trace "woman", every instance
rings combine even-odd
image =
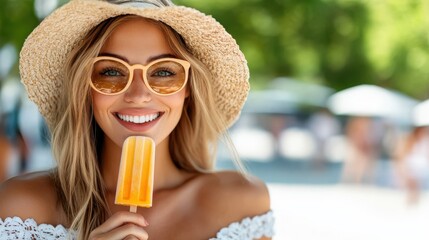
[[[398,149],[395,158],[395,165],[399,179],[399,183],[405,187],[407,195],[407,204],[413,205],[414,204],[418,204],[420,198],[421,190],[427,189],[429,181],[429,130],[428,126],[421,126],[417,125],[412,128],[402,144],[398,144]]]
[[[238,116],[248,92],[248,71],[245,59],[234,40],[215,20],[193,9],[175,6],[167,1],[115,1],[73,0],[56,11],[42,22],[28,38],[22,50],[20,63],[22,80],[30,97],[37,105],[49,124],[52,134],[52,146],[57,165],[52,171],[29,174],[8,180],[0,189],[0,235],[34,240],[38,238],[55,239],[67,236],[80,239],[268,239],[272,236],[273,220],[267,188],[260,180],[234,172],[214,172],[213,167],[218,139]],[[128,212],[127,207],[115,205],[114,200],[122,144],[127,137],[134,135],[151,137],[156,143],[153,202],[152,208],[139,208],[137,213]]]

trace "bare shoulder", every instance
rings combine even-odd
[[[56,203],[56,198],[57,199],[53,184],[48,172],[39,172],[35,173],[31,173],[15,177],[3,182],[0,186],[0,218],[3,219],[10,217],[17,216],[24,220],[28,218],[33,218],[38,223],[58,224],[58,215]]]
[[[214,221],[218,221],[214,225],[225,227],[230,223],[240,221],[247,217],[251,217],[263,214],[270,210],[270,200],[268,188],[264,182],[257,178],[252,176],[245,176],[239,173],[231,171],[224,171],[211,174],[207,174],[201,178],[204,187],[200,192],[200,203],[204,206],[204,210],[212,214]]]

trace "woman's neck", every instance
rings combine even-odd
[[[154,184],[154,192],[161,190],[175,187],[187,180],[190,174],[180,170],[173,163],[168,147],[168,139],[166,139],[156,146],[155,155]],[[101,153],[101,172],[107,192],[114,193],[116,189],[122,148],[107,138],[105,138],[103,149]]]

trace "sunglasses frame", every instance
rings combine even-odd
[[[155,60],[151,62],[146,65],[140,64],[133,64],[131,65],[121,59],[115,57],[105,56],[94,57],[94,59],[92,62],[92,68],[94,68],[94,64],[99,61],[105,60],[109,60],[118,62],[125,66],[129,71],[129,75],[127,83],[125,87],[121,91],[114,93],[107,93],[100,90],[95,87],[92,81],[92,76],[89,77],[89,81],[92,88],[99,93],[105,95],[113,96],[114,95],[118,95],[126,91],[132,83],[134,75],[134,71],[137,69],[142,69],[142,75],[145,86],[153,93],[157,95],[163,96],[167,96],[172,95],[182,90],[186,85],[188,81],[189,71],[190,67],[190,63],[186,60],[174,58],[162,58]],[[147,79],[146,72],[151,66],[159,62],[163,62],[164,61],[170,61],[178,63],[184,68],[185,72],[185,79],[182,87],[180,87],[177,91],[170,93],[165,94],[157,92],[150,86]]]

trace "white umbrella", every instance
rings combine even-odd
[[[358,86],[349,88],[334,94],[328,99],[328,107],[336,114],[340,115],[363,116],[388,118],[394,120],[404,123],[411,123],[412,109],[418,102],[418,101],[398,92],[373,85],[360,85]]]
[[[320,84],[302,81],[297,80],[290,78],[284,77],[280,77],[271,81],[269,85],[268,84],[268,89],[274,89],[285,93],[295,98],[297,102],[302,106],[317,107],[326,107],[326,101],[328,98],[334,91],[333,89]]]
[[[286,92],[279,90],[262,90],[258,91],[251,91],[245,104],[242,112],[248,113],[252,113],[283,114],[292,114],[297,112],[299,108],[299,100],[294,96],[292,96]]]
[[[416,126],[429,126],[429,99],[428,99],[416,105],[413,110],[413,124]]]

